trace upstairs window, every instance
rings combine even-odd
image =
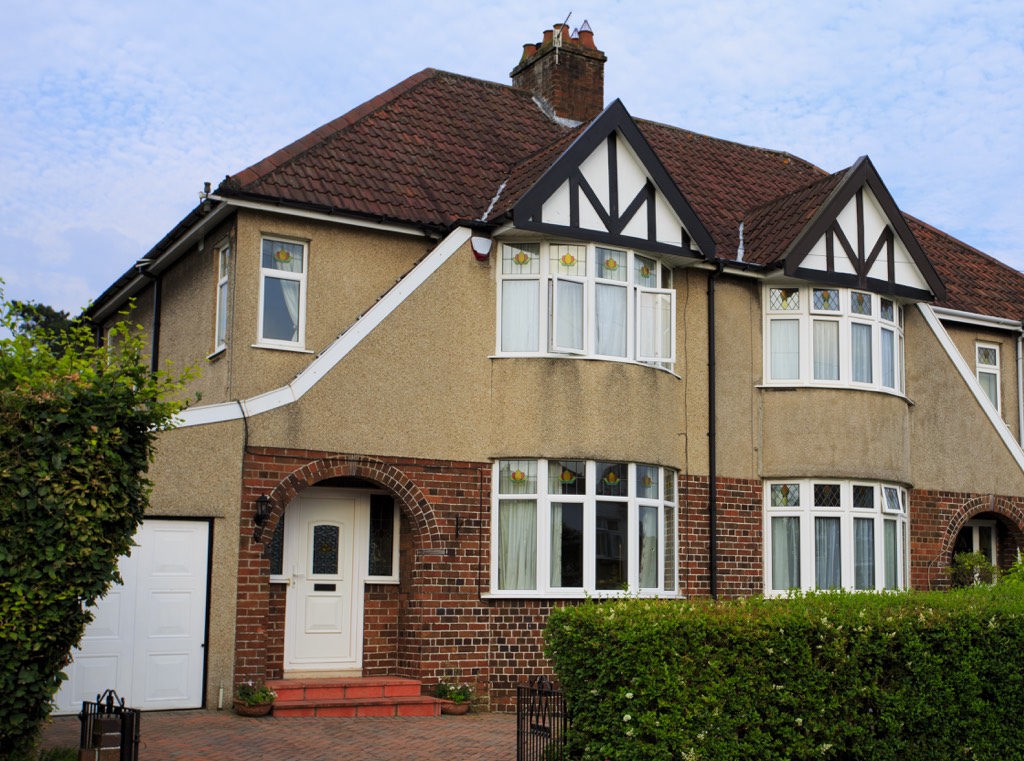
[[[870,388],[905,394],[903,307],[890,299],[854,289],[798,286],[788,287],[769,286],[765,290],[765,378],[768,385],[812,385]]]
[[[976,374],[984,392],[997,411],[1000,409],[1000,374],[999,349],[997,345],[978,343],[976,347]]]
[[[260,345],[297,348],[304,347],[306,300],[307,247],[305,243],[269,238],[264,238],[262,242],[260,275],[261,279],[259,323],[259,341]]]
[[[227,337],[228,313],[228,288],[231,253],[230,245],[226,244],[217,249],[217,264],[218,268],[215,325],[215,351],[219,351],[225,348]]]
[[[503,355],[573,355],[647,363],[670,369],[674,359],[675,337],[675,293],[671,288],[671,271],[654,258],[636,252],[593,245],[558,243],[502,244],[501,253],[498,350]]]

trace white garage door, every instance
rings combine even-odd
[[[73,650],[73,661],[66,670],[68,678],[56,696],[57,713],[79,713],[83,700],[95,701],[96,695],[112,687],[129,707],[156,710],[202,707],[207,595],[209,523],[196,521],[149,520],[140,526],[131,555],[120,560],[123,585],[113,587],[95,608],[95,618],[86,631],[80,649]]]

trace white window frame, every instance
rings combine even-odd
[[[764,587],[766,596],[784,596],[794,590],[809,591],[818,589],[816,577],[815,518],[838,518],[840,529],[840,561],[841,583],[838,588],[849,591],[893,591],[906,589],[909,585],[909,523],[907,489],[897,484],[864,480],[820,479],[780,479],[764,482]],[[773,588],[773,518],[796,518],[799,522],[799,563],[800,585],[791,589]],[[855,520],[869,520],[873,522],[874,588],[857,589],[855,559],[856,549]],[[839,486],[841,504],[831,507],[819,507],[814,504],[814,485],[825,486]],[[772,486],[798,487],[799,502],[793,506],[773,507]],[[894,584],[888,585],[886,577],[886,524],[892,524],[894,533],[893,560]],[[854,506],[854,487],[873,490],[872,508]]]
[[[650,365],[671,371],[676,360],[676,292],[672,287],[672,271],[653,255],[616,246],[545,241],[527,243],[502,243],[496,269],[498,299],[496,349],[496,356],[573,356]],[[537,335],[536,348],[527,350],[503,350],[503,306],[504,284],[513,282],[537,282],[537,314],[533,317]],[[600,287],[621,287],[626,293],[625,355],[598,353],[597,325],[598,291]],[[559,344],[556,328],[560,308],[559,283],[577,283],[583,286],[583,347]],[[576,247],[586,255],[585,272],[560,273],[551,263],[553,247]],[[598,271],[598,248],[623,253],[626,280],[616,280],[602,276]],[[638,257],[651,262],[655,285],[641,283],[636,275]],[[651,299],[668,301],[667,306],[654,307],[649,321],[641,317],[641,305]],[[658,333],[647,344],[639,332],[647,323]],[[518,252],[528,253],[532,260],[521,265],[512,265],[512,257]],[[646,345],[656,350],[649,352],[642,351]],[[662,315],[668,315],[669,324],[665,324]]]
[[[970,531],[972,547],[971,552],[980,553],[987,556],[991,555],[990,562],[994,565],[998,565],[998,524],[996,520],[984,519],[972,519],[967,522],[960,531]],[[981,528],[987,528],[990,532],[990,541],[987,554],[981,545]]]
[[[215,248],[216,255],[217,277],[215,321],[215,338],[214,353],[218,353],[226,348],[229,323],[229,303],[230,297],[229,286],[231,263],[231,246],[228,241]]]
[[[975,354],[976,376],[986,397],[991,401],[997,412],[1001,410],[1001,367],[1000,345],[984,342],[975,342]],[[995,392],[995,399],[990,396],[982,380],[983,375],[993,376]],[[982,363],[981,350],[990,350],[995,352],[995,364]]]
[[[628,466],[628,496],[597,495],[598,462],[567,458],[556,460],[521,458],[495,461],[492,472],[491,553],[491,580],[489,597],[514,598],[570,598],[631,596],[652,597],[676,597],[678,589],[678,508],[676,482],[678,474],[674,469],[635,463],[601,463]],[[499,580],[501,511],[503,502],[533,503],[536,509],[535,518],[535,587],[531,589],[501,589]],[[581,505],[583,517],[583,558],[582,587],[553,586],[551,582],[551,535],[552,507],[554,503]],[[626,507],[627,537],[627,589],[597,589],[595,569],[598,549],[597,506],[598,502],[619,504]],[[642,508],[656,508],[658,529],[656,586],[640,588],[640,532],[638,528]],[[548,468],[564,462],[585,462],[586,493],[578,495],[550,494],[548,487]],[[528,491],[502,491],[502,467],[509,469],[535,469],[537,489]],[[657,472],[656,498],[638,496],[637,467],[651,468]]]
[[[276,235],[263,235],[261,239],[259,251],[259,294],[258,317],[257,347],[297,350],[305,350],[306,309],[307,301],[307,285],[309,266],[309,246],[307,241]],[[268,279],[275,279],[295,282],[299,283],[298,324],[297,336],[295,340],[287,340],[264,337],[264,307],[266,283]],[[263,267],[263,249],[266,242],[285,243],[302,247],[303,264],[301,272],[296,273]]]
[[[905,395],[904,334],[904,305],[895,299],[858,289],[824,285],[772,284],[763,286],[763,385],[770,387],[809,386],[874,390],[899,395]],[[798,324],[798,354],[796,378],[776,377],[773,366],[773,323],[792,320]],[[817,378],[815,364],[815,325],[818,321],[838,324],[838,378]],[[853,334],[855,325],[866,326],[870,329],[871,351],[870,355],[871,381],[854,380]],[[815,292],[834,292],[837,309],[814,308]],[[855,295],[869,299],[870,314],[854,313],[851,300]],[[773,308],[773,293],[784,290],[797,294],[796,299],[774,298],[783,305]],[[883,331],[892,333],[891,347],[887,358],[883,357]],[[893,385],[886,385],[883,371],[887,361],[891,364]],[[883,303],[891,310],[892,319],[882,316]]]

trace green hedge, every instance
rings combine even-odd
[[[1020,757],[1024,743],[1024,591],[1018,586],[996,586],[933,593],[812,595],[788,600],[751,599],[724,603],[632,599],[585,604],[553,611],[546,629],[547,649],[571,710],[570,756],[586,759],[901,759],[1004,759]]]

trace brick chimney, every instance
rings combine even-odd
[[[604,53],[594,47],[593,32],[585,20],[583,26],[571,36],[567,27],[556,23],[553,28],[545,31],[541,42],[524,45],[523,58],[511,73],[513,86],[527,90],[550,106],[558,117],[577,122],[589,121],[604,109],[603,69],[607,59]]]

